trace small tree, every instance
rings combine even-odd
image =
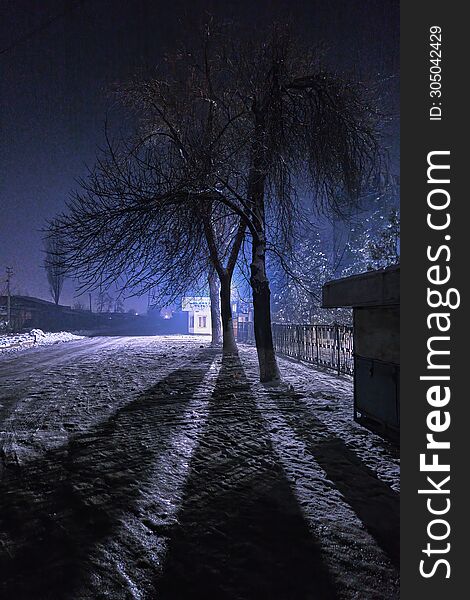
[[[62,260],[62,246],[59,236],[52,232],[45,240],[45,251],[46,253],[44,263],[51,296],[55,304],[59,304],[60,297],[66,277],[64,267]]]
[[[111,312],[113,306],[114,300],[112,296],[108,292],[104,290],[100,290],[97,296],[96,301],[96,308],[98,313],[104,313]]]
[[[119,313],[123,313],[125,312],[124,305],[124,299],[121,297],[123,296],[118,295],[115,301],[114,306],[114,312]]]

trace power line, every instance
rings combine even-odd
[[[36,28],[33,29],[24,35],[19,37],[15,40],[8,46],[0,50],[0,55],[3,55],[22,43],[30,39],[48,28],[57,21],[66,16],[70,13],[76,8],[87,0],[77,0],[77,2],[64,11],[56,15],[51,17]]]

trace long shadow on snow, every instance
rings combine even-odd
[[[400,542],[400,505],[399,494],[378,478],[376,474],[339,438],[333,435],[326,425],[319,419],[301,402],[280,392],[272,391],[269,396],[276,402],[288,424],[305,444],[307,449],[321,467],[373,537],[391,560],[394,566],[399,570]]]
[[[114,533],[123,514],[133,509],[139,490],[151,473],[157,457],[165,447],[195,389],[202,381],[214,357],[213,351],[202,351],[186,367],[175,371],[114,414],[109,420],[72,439],[67,446],[48,452],[44,456],[21,467],[6,469],[0,485],[0,597],[18,600],[26,598],[35,600],[73,598],[76,584],[83,583],[91,569],[89,557],[96,544]]]
[[[238,358],[225,358],[210,403],[206,427],[200,438],[200,444],[193,455],[177,526],[171,532],[167,557],[162,573],[155,583],[158,598],[162,600],[203,599],[283,600],[334,599],[337,595],[330,575],[322,560],[318,544],[309,530],[293,493],[273,450],[268,432],[263,428],[263,421]]]

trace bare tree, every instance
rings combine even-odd
[[[171,166],[172,190],[167,196],[166,202],[193,204],[195,215],[202,227],[210,271],[218,275],[220,286],[220,306],[224,352],[236,352],[231,309],[231,283],[240,248],[246,233],[245,214],[238,201],[221,182],[233,178],[231,157],[237,153],[242,124],[238,121],[243,111],[236,98],[237,91],[233,81],[227,75],[226,59],[219,38],[207,28],[201,38],[201,43],[191,50],[181,51],[168,59],[163,72],[149,80],[137,80],[121,88],[120,94],[126,104],[136,111],[140,118],[140,133],[136,146],[146,143],[148,155],[164,154]],[[140,167],[146,169],[149,161],[145,165],[139,160]],[[155,166],[156,162],[152,157],[151,163]]]
[[[45,240],[45,255],[44,266],[45,268],[51,296],[55,304],[58,305],[66,276],[61,257],[62,255],[62,248],[60,239],[53,231]]]
[[[238,148],[231,158],[230,178],[220,174],[218,182],[226,198],[235,198],[251,240],[250,280],[254,307],[254,325],[261,381],[274,381],[279,379],[271,331],[270,290],[266,267],[266,256],[273,220],[277,238],[288,252],[300,206],[297,190],[301,181],[308,184],[311,203],[320,211],[341,214],[358,201],[367,185],[377,181],[380,166],[377,128],[379,116],[366,87],[323,69],[317,52],[303,46],[287,27],[274,27],[268,38],[253,36],[252,40],[240,45],[238,38],[225,52],[228,75],[236,84],[238,106],[231,111],[237,115]]]
[[[119,313],[123,313],[125,312],[124,307],[124,298],[120,295],[118,295],[115,301],[114,306],[114,312]]]
[[[221,82],[220,55],[209,61],[207,35],[200,49],[199,70],[193,67],[193,59],[169,60],[163,75],[150,81],[136,80],[121,88],[119,96],[139,114],[139,129],[133,139],[116,143],[107,137],[107,147],[87,179],[81,182],[81,189],[69,203],[67,212],[57,218],[55,224],[65,242],[64,259],[67,265],[80,279],[85,287],[102,286],[118,281],[123,288],[137,289],[141,293],[158,284],[161,298],[177,297],[185,289],[196,286],[214,271],[220,280],[220,304],[224,352],[236,352],[230,300],[231,280],[245,232],[243,213],[233,198],[226,201],[218,188],[220,174],[232,167],[226,158],[236,137],[231,129],[237,115],[232,116],[230,98],[234,93],[227,81]],[[213,72],[219,79],[217,90],[227,99],[218,103],[213,100]]]
[[[75,310],[84,311],[86,310],[85,304],[84,303],[80,301],[76,301],[73,305],[73,307],[71,307]]]
[[[113,297],[105,290],[100,290],[97,296],[96,301],[96,308],[98,313],[103,313],[111,312],[114,301]]]
[[[254,322],[261,381],[279,381],[271,331],[270,290],[266,266],[266,253],[273,240],[288,253],[300,209],[298,187],[305,183],[312,203],[319,211],[341,213],[358,200],[365,186],[373,180],[378,170],[377,112],[368,99],[368,89],[323,69],[317,53],[301,45],[288,28],[277,27],[266,38],[257,34],[249,42],[236,35],[220,36],[207,29],[197,50],[177,52],[151,80],[138,79],[120,88],[121,99],[139,115],[139,130],[134,139],[121,145],[108,140],[107,149],[57,225],[66,240],[66,261],[89,286],[120,280],[122,285],[145,291],[157,283],[171,295],[206,278],[211,266],[219,277],[224,352],[237,351],[233,333],[230,296],[232,276],[243,242],[251,247],[250,278],[254,308]]]

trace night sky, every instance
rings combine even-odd
[[[388,105],[398,112],[399,32],[398,2],[394,0],[351,0],[257,1],[147,0],[0,0],[0,293],[4,288],[4,273],[7,266],[14,268],[13,292],[50,299],[45,273],[42,267],[42,229],[46,220],[62,209],[69,193],[76,186],[75,179],[85,174],[85,164],[93,165],[97,147],[103,140],[103,125],[107,112],[112,111],[111,89],[114,83],[125,80],[137,69],[147,69],[158,62],[164,52],[173,48],[178,40],[207,13],[261,27],[274,18],[290,18],[313,45],[322,40],[329,46],[328,56],[333,66],[341,70],[353,70],[361,77],[393,77],[384,87]],[[398,118],[391,130],[393,169],[398,170]],[[68,281],[61,299],[62,304],[74,303],[74,285]],[[146,300],[127,300],[126,307],[145,308]]]

